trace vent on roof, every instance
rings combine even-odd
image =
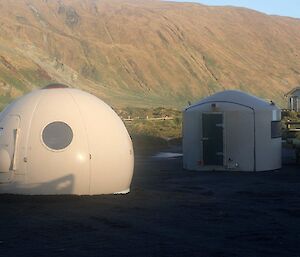
[[[69,86],[63,84],[57,83],[53,83],[48,85],[42,88],[45,89],[50,89],[65,88],[69,88]]]

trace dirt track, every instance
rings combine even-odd
[[[181,159],[157,159],[146,156],[137,156],[135,173],[131,193],[123,196],[72,197],[68,196],[52,197],[0,196],[0,256],[33,256],[181,256],[243,256],[287,256],[292,257],[300,256],[300,168],[296,166],[286,166],[281,171],[257,173],[221,172],[191,172],[182,170]]]

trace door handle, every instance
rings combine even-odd
[[[17,156],[15,155],[17,155],[19,134],[19,129],[15,129],[14,131],[15,135],[15,139],[14,150],[12,164],[12,170],[15,171],[16,171],[17,167],[16,166],[16,160]]]
[[[200,140],[204,141],[208,141],[210,139],[208,137],[204,137]]]

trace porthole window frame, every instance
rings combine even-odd
[[[67,150],[72,144],[74,140],[74,132],[72,128],[66,121],[59,120],[55,120],[50,122],[49,122],[44,126],[43,127],[40,134],[40,140],[43,146],[48,150],[52,152],[62,152]],[[56,149],[51,148],[44,142],[43,137],[43,133],[46,127],[53,123],[57,123],[55,122],[64,123],[66,125],[71,129],[72,133],[72,139],[70,143],[64,148],[56,150]]]

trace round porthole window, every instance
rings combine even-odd
[[[73,132],[69,125],[63,122],[57,122],[59,121],[48,124],[45,128],[42,133],[42,139],[45,145],[49,148],[53,150],[60,150],[64,149],[71,144],[73,137]]]

